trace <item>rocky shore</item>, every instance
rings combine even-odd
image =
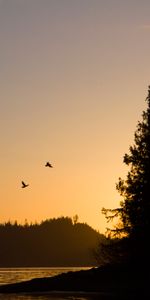
[[[43,278],[38,278],[23,282],[22,282],[0,286],[0,294],[21,293],[53,293],[55,292],[86,293],[98,295],[104,296],[107,296],[107,299],[148,299],[150,296],[148,289],[150,283],[150,279],[148,274],[141,274],[138,270],[134,270],[125,266],[118,266],[109,265],[97,268],[92,268],[89,270],[84,270],[73,272],[63,273],[59,275],[53,277]]]

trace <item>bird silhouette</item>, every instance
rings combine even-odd
[[[49,167],[52,168],[53,167],[48,161],[45,165],[45,167]]]
[[[28,186],[29,186],[29,184],[25,184],[23,180],[22,182],[22,188],[24,188]]]

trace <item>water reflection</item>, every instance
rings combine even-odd
[[[47,277],[56,275],[70,271],[76,271],[89,269],[89,267],[77,267],[71,268],[72,267],[68,268],[0,268],[0,285],[3,284],[12,283],[20,281],[29,280],[33,278]],[[58,293],[52,292],[54,293],[32,294],[33,295],[25,294],[0,294],[0,300],[101,300],[106,299],[103,295],[93,294],[89,294],[82,292],[77,293],[71,292],[56,292]]]
[[[20,295],[14,294],[10,295],[8,294],[4,295],[0,295],[0,300],[92,300],[105,299],[102,297],[101,299],[100,295],[88,295],[84,296],[80,295],[80,293],[76,296],[77,295],[72,295],[68,293],[68,296],[67,293],[58,295],[58,293],[53,295],[48,294],[40,295]]]
[[[46,267],[44,268],[0,268],[0,285],[12,283],[29,280],[34,278],[49,277],[53,276],[70,271],[77,271],[82,269],[83,270],[89,269],[89,267],[82,267],[58,268],[50,268]]]

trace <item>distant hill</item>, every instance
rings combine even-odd
[[[0,267],[38,267],[43,266],[47,267],[91,266],[96,265],[92,252],[97,246],[100,241],[105,239],[104,235],[99,233],[88,225],[84,223],[74,222],[68,217],[62,217],[43,221],[39,224],[30,224],[20,225],[16,223],[13,224],[9,222],[0,225]]]

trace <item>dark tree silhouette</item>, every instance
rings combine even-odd
[[[104,239],[104,235],[99,233],[87,224],[77,222],[73,224],[72,218],[66,217],[60,217],[58,218],[48,219],[39,223],[29,224],[26,219],[24,225],[19,225],[16,220],[14,223],[8,222],[0,225],[0,267],[49,267],[87,266],[97,265],[92,255],[92,251],[98,244],[101,239]]]
[[[115,244],[115,249],[120,249],[115,253],[119,253],[124,256],[126,255],[136,262],[142,261],[145,259],[147,263],[150,262],[149,255],[150,245],[149,247],[150,225],[150,87],[149,85],[148,94],[146,101],[148,106],[142,115],[142,121],[138,123],[134,136],[134,144],[129,149],[129,154],[125,154],[123,162],[131,168],[127,175],[126,180],[119,178],[119,182],[117,183],[116,187],[123,199],[120,203],[120,207],[115,209],[102,209],[102,213],[104,213],[108,221],[111,221],[118,218],[117,225],[112,229],[108,228],[108,233],[113,237],[120,237],[119,242]],[[112,245],[109,244],[111,250]]]

